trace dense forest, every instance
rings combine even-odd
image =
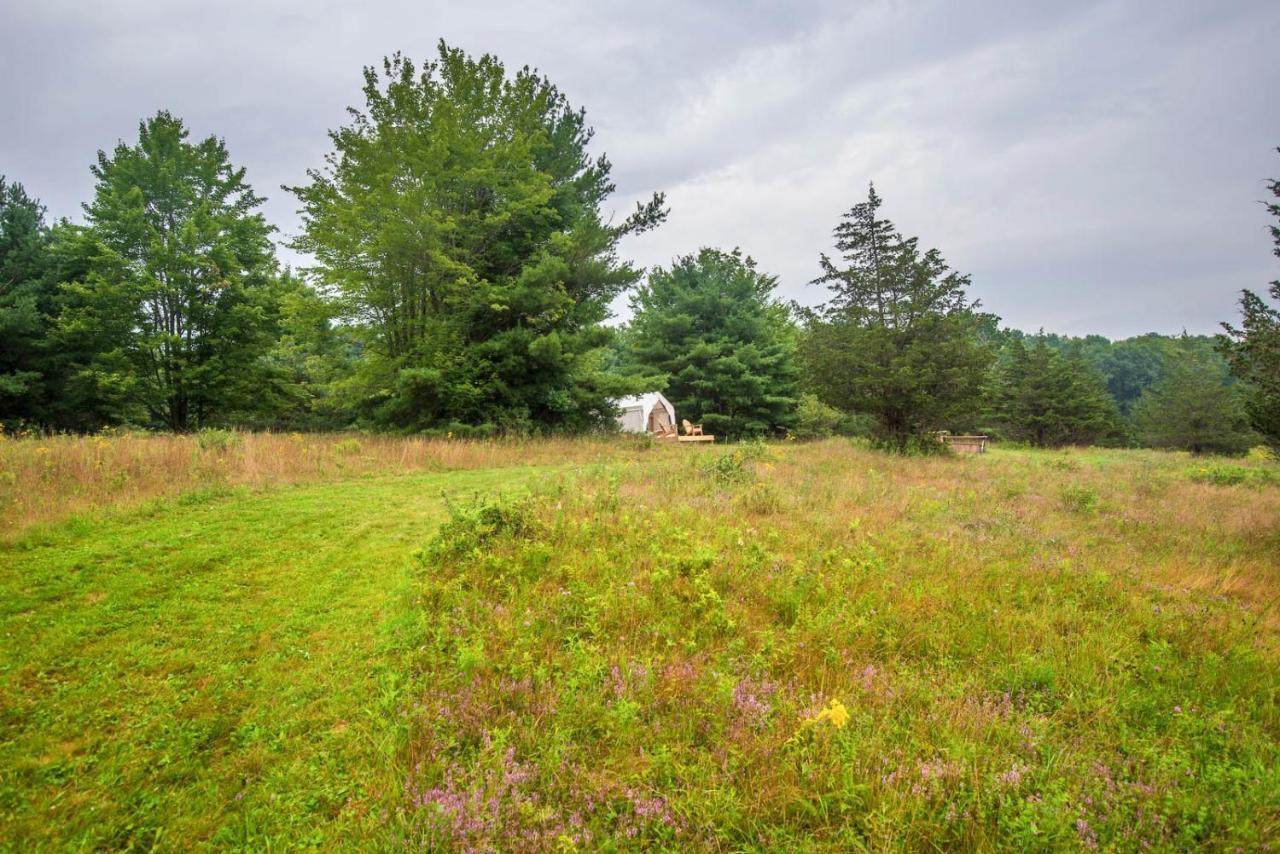
[[[911,451],[934,430],[975,431],[1039,446],[1110,443],[1240,454],[1259,443],[1280,444],[1280,281],[1265,295],[1243,292],[1240,319],[1217,336],[1149,334],[1118,341],[1013,330],[968,296],[971,280],[883,217],[874,186],[833,228],[833,255],[815,259],[814,308],[779,300],[776,280],[740,248],[699,248],[647,273],[619,257],[619,240],[663,225],[666,200],[659,192],[619,224],[601,214],[613,189],[609,159],[591,154],[592,128],[555,85],[529,68],[512,74],[493,56],[474,58],[441,43],[436,59],[419,66],[399,54],[364,72],[364,105],[330,135],[332,150],[302,186],[283,188],[297,197],[304,225],[289,245],[314,261],[297,272],[278,263],[275,228],[257,211],[263,202],[219,136],[193,140],[181,119],[162,111],[140,123],[137,139],[99,153],[81,223],[49,218],[34,189],[0,176],[0,422],[6,431],[91,432],[114,426],[179,431],[216,427],[301,430],[364,429],[480,435],[609,429],[617,396],[656,388],[665,390],[681,414],[724,436],[862,434],[889,449]],[[632,319],[620,327],[608,325],[613,300],[631,294]],[[1280,224],[1280,182],[1272,181],[1270,210]]]

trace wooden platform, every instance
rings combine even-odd
[[[714,443],[715,439],[715,435],[682,435],[677,437],[678,442],[684,443],[687,442],[697,443],[702,442]]]

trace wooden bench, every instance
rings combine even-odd
[[[985,453],[988,437],[984,435],[954,435],[947,433],[940,436],[941,441],[953,450],[960,453]]]

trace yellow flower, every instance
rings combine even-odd
[[[837,729],[843,728],[848,723],[850,716],[845,706],[837,699],[833,698],[827,707],[820,711],[813,720],[814,723],[820,723],[824,721],[830,724]]]

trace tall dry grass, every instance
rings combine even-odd
[[[89,511],[127,509],[153,499],[196,491],[244,487],[255,488],[417,471],[439,471],[589,461],[608,458],[626,448],[624,440],[600,438],[473,440],[341,434],[214,433],[192,435],[121,434],[96,436],[7,439],[0,433],[0,538],[9,538],[33,525],[52,523]]]

